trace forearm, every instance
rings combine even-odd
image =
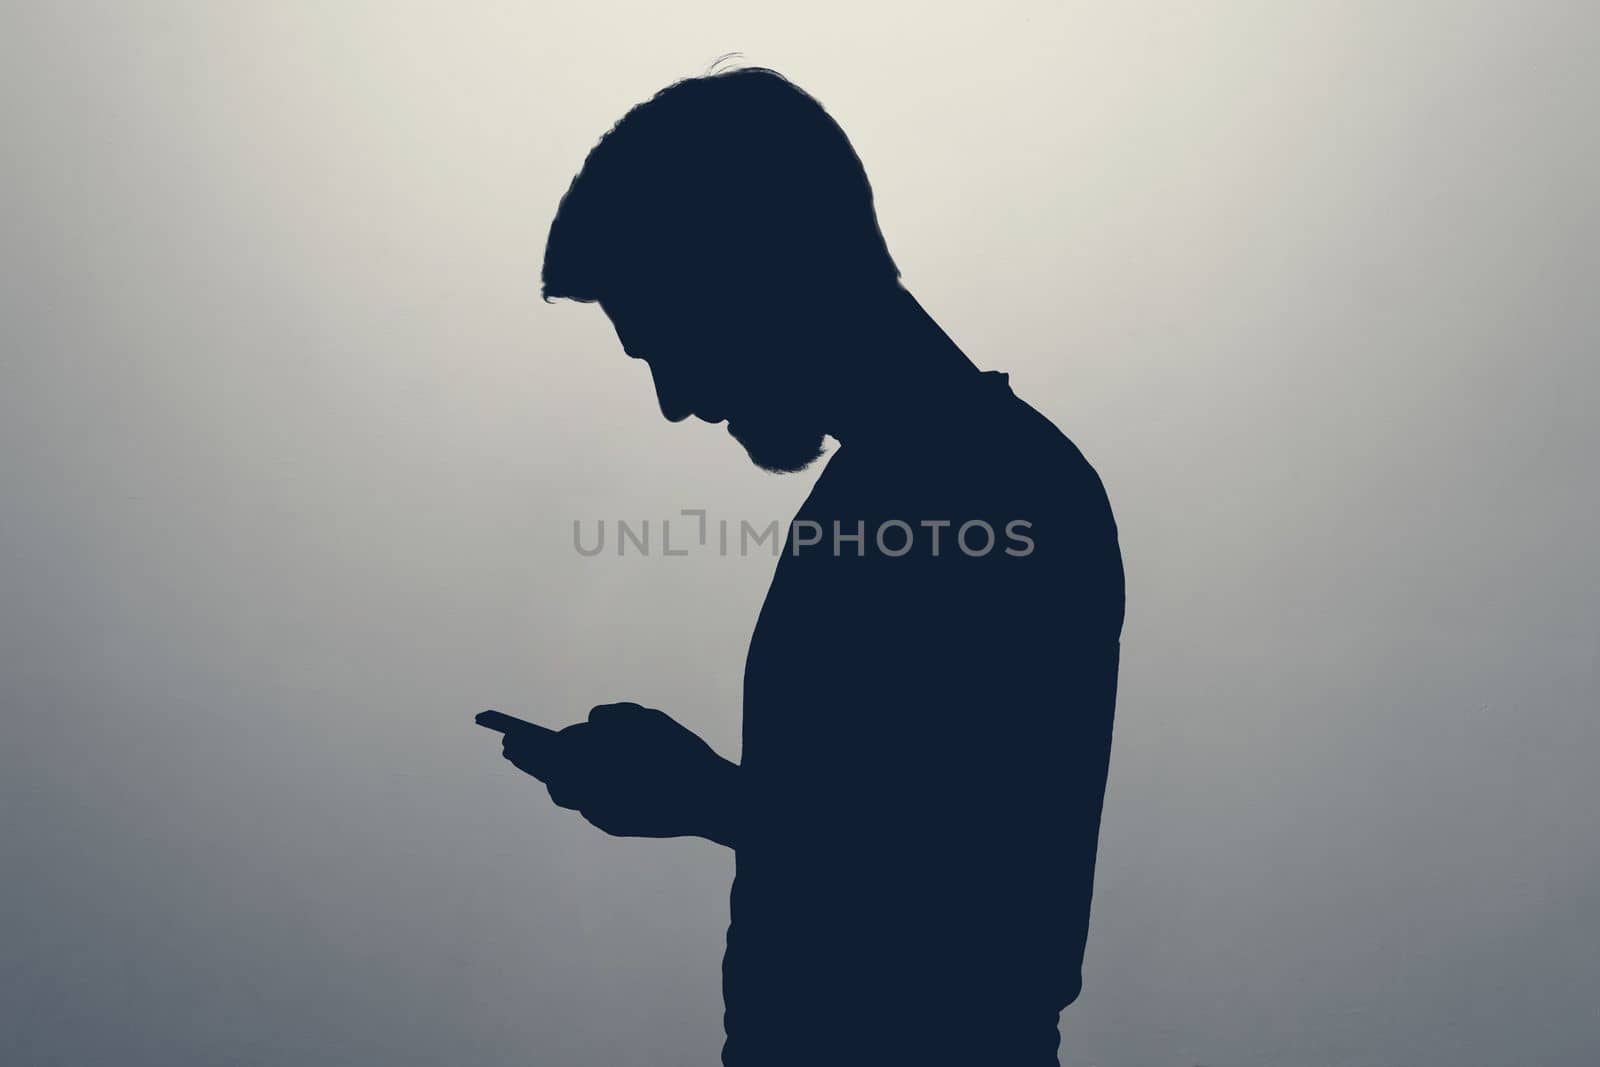
[[[694,818],[693,834],[731,848],[737,848],[742,834],[745,809],[743,794],[743,772],[739,765],[717,756],[697,783],[691,801]]]

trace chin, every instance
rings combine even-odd
[[[824,434],[795,427],[781,427],[765,422],[754,428],[730,422],[727,429],[730,435],[743,446],[752,462],[762,469],[774,473],[794,473],[806,468],[822,455],[824,448]]]

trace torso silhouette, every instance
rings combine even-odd
[[[745,807],[724,970],[728,1065],[969,1064],[1001,1067],[1056,1063],[1058,1012],[1078,994],[1110,741],[1123,604],[1123,578],[1114,522],[1099,478],[1070,441],[1012,393],[1003,374],[982,374],[911,444],[844,445],[833,455],[791,530],[752,640],[746,668],[742,772]],[[962,551],[957,531],[970,520],[986,521],[995,541],[981,556]],[[910,526],[911,550],[893,557],[879,548],[877,532],[890,519]],[[820,525],[822,542],[795,550],[795,533],[803,519]],[[908,531],[891,524],[882,537],[889,553],[901,551]],[[981,527],[971,527],[965,545],[975,552],[988,541]]]

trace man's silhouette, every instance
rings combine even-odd
[[[1058,1013],[1078,995],[1111,733],[1123,607],[1123,577],[1114,522],[1099,478],[1069,440],[1011,392],[1005,374],[978,371],[901,285],[876,221],[869,183],[843,132],[811,97],[769,70],[741,70],[677,83],[631,111],[591,152],[552,223],[544,266],[544,295],[600,303],[628,354],[649,365],[664,416],[720,422],[764,469],[797,471],[818,458],[825,433],[841,442],[793,523],[747,654],[742,762],[728,762],[663,713],[633,704],[606,704],[557,734],[490,712],[479,720],[505,732],[504,756],[547,783],[551,797],[613,835],[701,835],[737,850],[724,973],[726,1065],[969,1064],[991,1067],[1056,1063]],[[973,271],[1005,271],[1007,263],[972,262]]]

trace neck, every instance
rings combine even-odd
[[[846,315],[840,324],[843,337],[831,345],[829,395],[825,403],[828,432],[842,443],[872,446],[875,442],[913,440],[938,429],[938,415],[964,396],[980,372],[908,291],[897,288],[887,297]]]

